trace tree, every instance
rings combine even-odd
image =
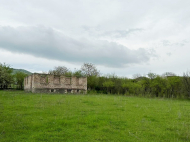
[[[151,80],[157,77],[158,76],[154,73],[149,72],[147,75],[148,75],[148,76]]]
[[[94,64],[90,63],[84,63],[81,68],[82,73],[88,77],[91,76],[99,76],[100,73],[99,72],[96,68]]]
[[[115,83],[113,81],[109,80],[103,83],[103,87],[106,87],[107,89],[107,93],[109,93],[109,92],[112,93],[111,88],[112,89],[114,87]],[[110,91],[111,91],[111,92],[110,92]]]
[[[71,72],[67,67],[63,66],[58,66],[53,69],[55,70],[49,70],[49,74],[58,75],[68,75],[73,74]]]
[[[87,78],[87,82],[88,90],[95,89],[97,87],[99,78],[96,76],[90,76]]]
[[[18,72],[14,75],[16,80],[16,84],[17,84],[19,89],[23,89],[24,79],[24,78],[28,75],[22,72]]]
[[[6,63],[2,64],[0,62],[0,84],[1,86],[0,87],[5,88],[7,88],[9,84],[10,85],[13,81],[13,74],[12,76],[13,69],[9,67],[11,66],[4,64]]]
[[[142,87],[143,93],[142,91],[143,95],[150,93],[150,88],[151,80],[148,78],[144,77],[141,81]]]
[[[142,75],[138,73],[137,74],[133,74],[133,79],[136,79],[142,77]]]
[[[122,84],[122,88],[125,89],[125,94],[134,94],[138,95],[139,91],[141,88],[141,87],[140,83],[136,82],[131,81],[133,80],[129,80],[127,81]]]
[[[166,80],[159,76],[158,76],[152,80],[150,85],[151,89],[151,93],[157,97],[159,97],[159,95],[163,95],[165,93],[167,84],[166,81]]]
[[[166,72],[162,74],[162,77],[169,77],[176,76],[176,74],[172,72]]]
[[[100,73],[99,72],[96,68],[94,64],[90,63],[84,63],[81,68],[81,73],[85,76],[87,77],[87,83],[88,89],[92,90],[90,89],[95,89],[96,85],[97,87],[98,81],[98,77]]]
[[[80,77],[84,77],[85,76],[82,72],[81,70],[77,70],[75,69],[74,73],[73,71],[73,76]]]
[[[181,90],[181,84],[182,86],[181,82],[182,84],[180,77],[176,76],[171,76],[167,78],[167,94],[168,96],[166,97],[177,97],[177,96]]]
[[[190,98],[190,72],[187,72],[183,74],[182,83],[183,81],[183,87],[184,93],[187,95],[185,96]]]

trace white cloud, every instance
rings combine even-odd
[[[71,64],[67,62],[60,61],[54,60],[44,59],[46,58],[35,57],[31,55],[27,54],[24,54],[12,52],[6,50],[0,49],[0,59],[1,63],[5,63],[10,65],[13,68],[21,69],[25,69],[31,72],[47,72],[51,69],[52,69],[56,66],[65,66],[72,70],[76,69],[74,68],[78,69],[80,68],[82,64]]]
[[[8,54],[7,50],[13,52],[20,56],[21,52],[27,62],[27,57],[34,58],[37,66],[33,66],[33,70],[43,70],[44,66],[39,61],[48,59],[49,62],[58,64],[63,62],[70,66],[74,66],[86,62],[91,62],[98,65],[104,73],[113,71],[121,75],[140,73],[142,74],[150,70],[154,72],[161,73],[168,71],[179,73],[187,70],[189,65],[188,60],[190,60],[189,54],[190,38],[190,0],[161,0],[157,1],[147,0],[142,1],[140,0],[127,1],[119,0],[98,0],[94,1],[90,0],[52,0],[40,1],[34,0],[30,1],[14,0],[1,0],[0,11],[0,48],[6,50],[5,55],[0,57],[0,62],[5,61],[9,62],[8,58],[12,58],[13,55]],[[19,56],[15,56],[14,60],[23,68],[27,67],[27,64],[21,64],[26,61],[19,60]],[[15,65],[16,63],[9,61]],[[150,58],[156,56],[156,58]]]
[[[132,50],[126,47],[113,42],[109,42],[101,40],[89,40],[85,39],[81,40],[76,40],[72,38],[66,36],[50,28],[41,27],[41,26],[39,27],[20,27],[16,28],[8,27],[0,27],[0,48],[19,53],[24,53],[32,55],[38,57],[40,57],[62,61],[79,63],[90,62],[100,65],[108,66],[113,67],[124,67],[130,64],[137,64],[149,61],[152,55],[145,49],[141,48],[136,50]]]

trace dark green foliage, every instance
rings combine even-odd
[[[74,74],[70,71],[66,72],[64,75],[67,77],[72,77],[73,75]]]
[[[95,89],[98,85],[99,78],[96,76],[89,76],[88,78],[87,76],[88,88],[88,89],[92,90],[90,89]]]
[[[159,76],[157,76],[157,77],[151,80],[150,89],[151,87],[151,92],[153,95],[154,93],[157,98],[158,96],[163,94],[164,92],[165,94],[166,86],[166,82],[167,80],[162,78]]]
[[[110,94],[108,93],[114,94],[133,95],[137,96],[154,97],[178,98],[186,98],[190,97],[190,77],[187,75],[182,77],[176,76],[168,76],[162,77],[158,75],[151,73],[150,75],[149,73],[149,78],[145,77],[139,77],[135,79],[130,79],[126,78],[118,77],[114,75],[104,76],[99,77],[97,76],[92,76],[88,77],[88,90],[93,91],[91,92],[96,92]]]
[[[146,94],[150,94],[150,91],[151,79],[145,77],[141,80],[142,88],[142,93],[145,97]]]
[[[186,97],[190,98],[190,72],[186,72],[186,74],[185,72],[182,79],[182,83],[184,84],[182,84],[183,88],[183,90],[185,94]]]
[[[80,77],[85,77],[85,73],[84,75],[81,70],[75,70],[72,74],[73,76]]]
[[[172,77],[168,77],[167,80],[167,87],[166,85],[167,89],[167,93],[165,93],[169,96],[167,96],[168,98],[173,97],[181,96],[179,95],[181,94],[183,89],[182,88],[182,83],[183,85],[182,80],[184,78],[181,78],[177,76],[170,76]]]
[[[11,66],[4,64],[6,63],[2,64],[0,62],[0,88],[8,88],[9,84],[10,86],[12,82],[13,84],[13,74],[12,76],[13,69],[9,67]]]
[[[17,83],[17,88],[20,89],[24,89],[24,79],[27,75],[28,77],[28,75],[22,72],[16,72],[15,76],[14,74],[16,85]]]
[[[190,98],[190,73],[188,72],[184,73],[183,77],[176,76],[174,73],[170,72],[163,73],[162,76],[160,76],[154,73],[149,72],[147,75],[149,77],[142,76],[139,74],[134,75],[134,79],[119,77],[117,75],[113,74],[108,75],[104,76],[100,76],[100,72],[99,72],[94,64],[88,63],[84,63],[80,70],[76,70],[72,72],[71,70],[64,66],[59,66],[54,69],[49,71],[49,74],[60,75],[64,75],[68,77],[74,76],[79,77],[87,77],[87,87],[89,93],[93,92],[108,94],[116,94],[129,95],[149,97],[155,97],[178,98]],[[16,84],[19,88],[23,89],[23,81],[26,74],[22,72],[24,71],[20,72],[16,71],[14,77],[12,70],[8,65],[4,64],[0,64],[0,85],[7,86],[11,84]],[[47,84],[49,79],[46,79]],[[14,71],[15,73],[15,68]]]
[[[31,74],[32,73],[22,69],[18,69],[10,68],[10,66],[4,63],[5,64],[1,64],[0,62],[0,89],[10,89],[8,88],[14,89],[12,88],[17,89],[22,89],[24,88],[23,84],[24,86],[24,79],[26,76]]]
[[[114,89],[115,83],[113,81],[109,80],[107,82],[106,80],[103,84],[103,88],[104,86],[107,90],[107,93],[112,93],[113,87]]]

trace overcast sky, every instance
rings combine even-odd
[[[75,68],[79,69],[84,62],[95,64],[102,74],[113,73],[120,76],[132,77],[133,74],[146,74],[150,72],[161,74],[165,72],[173,72],[180,76],[190,68],[190,0],[161,0],[157,1],[149,0],[71,0],[7,0],[0,0],[0,63],[4,62],[14,68],[25,69],[32,72],[38,72],[47,71],[57,66],[65,66],[73,70]]]

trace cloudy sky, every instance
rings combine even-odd
[[[159,74],[166,72],[173,72],[180,76],[190,68],[190,0],[161,0],[157,1],[149,0],[61,0],[0,0],[0,63],[4,62],[14,68],[19,68],[28,70],[32,72],[38,72],[47,71],[57,66],[65,66],[73,70],[75,68],[79,69],[84,62],[95,64],[102,74],[114,73],[120,76],[132,77],[133,74],[145,74],[152,72]]]

